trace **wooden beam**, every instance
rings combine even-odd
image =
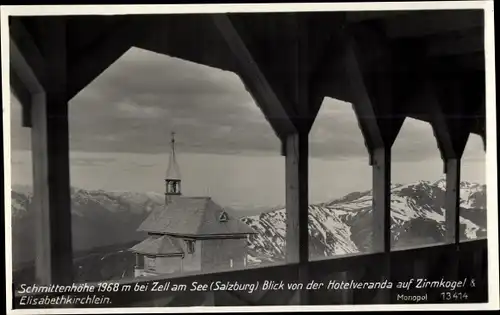
[[[350,40],[344,37],[340,39],[338,49],[342,52],[340,55],[334,54],[335,61],[331,68],[332,79],[327,80],[333,83],[329,90],[333,90],[332,96],[339,95],[338,99],[342,99],[353,104],[353,108],[358,119],[358,123],[362,132],[368,152],[376,147],[382,147],[384,143],[383,138],[377,123],[377,118],[374,110],[371,101],[360,67]]]
[[[392,52],[389,48],[387,40],[381,32],[376,31],[375,25],[369,24],[349,32],[351,38],[348,53],[347,71],[351,80],[350,94],[359,100],[353,103],[357,119],[363,133],[372,165],[373,179],[372,242],[372,251],[384,253],[383,262],[380,268],[380,278],[382,281],[391,279],[391,262],[390,257],[392,237],[391,230],[391,149],[403,124],[405,116],[402,111],[395,85],[396,78],[392,66]],[[391,294],[386,290],[380,290],[376,296],[376,300],[381,303],[390,303]]]
[[[25,127],[31,127],[31,117],[32,95],[39,93],[43,93],[44,89],[41,82],[38,80],[44,75],[35,73],[36,70],[32,68],[23,51],[21,51],[15,41],[11,38],[10,43],[10,63],[11,67],[10,76],[10,83],[11,87],[21,104],[22,108],[22,125]],[[42,56],[37,53],[31,53],[32,56]],[[44,68],[44,65],[38,65],[39,69]],[[38,62],[43,62],[43,60],[39,60]],[[33,49],[37,48],[31,47]]]
[[[309,255],[309,190],[308,185],[309,177],[308,173],[309,147],[309,131],[315,120],[320,105],[312,104],[322,100],[311,96],[310,83],[310,69],[311,57],[308,50],[309,37],[306,16],[294,13],[291,26],[292,62],[290,66],[293,70],[293,90],[290,98],[295,106],[296,117],[290,117],[297,120],[293,123],[299,131],[295,134],[286,137],[286,225],[286,261],[293,263],[299,263],[298,269],[297,280],[306,286],[309,281],[309,271],[308,267]],[[291,299],[291,304],[308,305],[310,298],[308,290],[298,290]]]
[[[460,174],[461,158],[449,158],[445,160],[446,168],[446,181],[445,204],[445,242],[448,244],[460,244],[460,225],[459,221],[460,215]]]
[[[236,72],[235,59],[231,50],[227,48],[226,42],[213,22],[211,15],[182,15],[170,14],[172,15],[142,16],[144,20],[137,24],[143,24],[152,30],[162,30],[162,32],[149,31],[145,30],[146,35],[141,37],[134,45],[139,48],[191,62],[225,71]],[[182,33],[177,32],[182,28]]]
[[[478,101],[478,107],[477,116],[476,116],[474,125],[471,131],[471,133],[475,133],[479,134],[481,138],[482,138],[484,151],[486,151],[486,105],[484,97],[479,103]]]
[[[485,56],[484,52],[476,52],[476,53],[464,55],[454,56],[454,62],[458,65],[467,70],[467,69],[474,70],[485,71],[486,64],[485,60]]]
[[[478,135],[483,138],[484,150],[486,150],[486,86],[485,73],[482,71],[476,71],[469,75],[469,73],[464,75],[463,86],[465,86],[461,99],[465,106],[465,116],[469,116],[468,122],[464,123],[470,132]]]
[[[309,206],[308,195],[308,160],[309,156],[308,149],[308,132],[302,132],[287,136],[286,141],[286,241],[285,254],[287,263],[299,263],[298,277],[302,280],[307,277],[307,267],[306,265],[309,260],[309,229],[308,210]],[[299,297],[299,304],[307,304],[307,297],[303,295]]]
[[[435,139],[443,161],[449,158],[455,157],[453,141],[450,133],[448,123],[436,95],[434,88],[430,82],[424,82],[418,90],[413,99],[415,106],[419,106],[423,109],[432,128]],[[445,164],[444,172],[446,173],[446,166]]]
[[[10,76],[10,80],[11,92],[16,96],[20,103],[22,108],[22,127],[31,127],[31,94],[26,86],[19,77],[15,71],[11,71]]]
[[[237,73],[270,123],[279,138],[282,138],[287,135],[295,133],[296,129],[293,123],[289,117],[291,116],[287,109],[291,107],[281,102],[257,63],[228,16],[224,14],[216,14],[212,16],[214,24],[226,42],[229,48],[232,52],[237,64]]]
[[[372,178],[373,184],[372,188],[373,194],[372,209],[372,251],[384,253],[382,263],[379,267],[380,277],[382,281],[387,280],[391,280],[391,261],[390,257],[392,237],[391,228],[391,160],[391,146],[387,147],[382,147],[374,149],[370,154],[372,163]],[[376,300],[381,303],[389,303],[391,297],[390,290],[380,290],[376,296]]]
[[[193,275],[162,275],[151,278],[133,278],[109,281],[123,285],[146,285],[151,286],[153,281],[164,281],[168,279],[173,284],[184,284],[189,285],[194,281],[201,283],[209,283],[213,281],[232,281],[236,280],[241,283],[253,283],[267,280],[288,282],[294,280],[293,276],[297,268],[297,264],[252,268],[243,270]],[[382,255],[379,253],[362,255],[344,256],[310,262],[309,266],[311,270],[311,280],[328,284],[331,279],[328,275],[334,272],[349,271],[352,275],[350,279],[360,279],[356,275],[361,269],[376,270],[380,264]],[[399,264],[412,268],[415,261],[421,258],[421,264],[425,267],[423,271],[431,271],[436,269],[435,262],[456,252],[456,245],[439,245],[437,246],[415,248],[392,252],[392,258]],[[127,307],[133,305],[147,307],[153,305],[160,305],[170,294],[175,296],[176,292],[128,292],[120,291],[107,294],[111,299],[112,307]],[[265,292],[260,289],[251,293],[242,290],[234,296],[245,301],[251,305],[283,305],[283,294],[288,294],[281,290]],[[458,244],[460,257],[469,256],[480,254],[486,259],[487,241],[483,239]],[[337,292],[325,289],[313,291],[314,301],[319,304],[330,304]],[[472,268],[472,263],[466,260],[468,266],[464,266],[463,270],[473,272],[463,275],[471,277],[476,269],[484,272],[485,268]],[[58,293],[37,293],[34,297],[41,297],[45,296],[56,297],[64,294]],[[23,295],[15,291],[13,305],[18,306]],[[216,305],[230,306],[232,302],[221,297]],[[189,305],[194,306],[202,301],[194,299],[189,299],[186,301]],[[354,290],[355,297],[360,293],[364,296],[365,292],[358,290]],[[85,293],[75,293],[79,297],[85,297]],[[483,279],[477,279],[476,284],[481,285]],[[197,292],[193,292],[192,298],[196,296]],[[418,274],[414,274],[414,278],[418,278]],[[97,285],[97,283],[89,283],[89,285]],[[423,273],[422,277],[430,275]],[[448,270],[447,265],[443,268]],[[486,294],[483,299],[487,299]]]
[[[355,11],[351,12],[347,12],[346,17],[347,22],[354,23],[361,22],[369,20],[381,20],[393,17],[398,15],[407,14],[407,11]]]
[[[308,133],[317,112],[311,114],[309,105],[311,104],[310,91],[309,61],[307,25],[304,20],[296,14],[290,14],[287,19],[278,21],[287,23],[289,31],[284,33],[282,39],[290,49],[287,54],[289,58],[283,62],[291,68],[287,69],[293,76],[285,79],[291,82],[292,89],[286,90],[287,83],[283,82],[269,81],[264,71],[261,67],[227,15],[213,15],[213,22],[228,45],[236,60],[238,73],[278,136],[282,139],[282,151],[286,157],[286,263],[298,263],[297,276],[298,280],[307,284],[309,278],[307,264],[309,259],[308,180]],[[289,303],[298,304],[308,304],[308,291],[300,290]],[[274,89],[277,88],[286,93],[280,100]]]
[[[372,153],[373,189],[373,234],[372,243],[373,241],[372,251],[377,252],[389,252],[391,248],[391,199],[390,194],[391,172],[391,149],[386,147],[375,148]]]
[[[48,73],[36,75],[36,71],[47,68],[45,64],[35,64],[35,69],[32,68],[33,62],[29,63],[15,41],[11,40],[11,62],[15,86],[18,92],[21,87],[26,88],[30,98],[23,101],[23,116],[24,124],[31,126],[34,192],[33,203],[35,211],[36,236],[35,250],[36,254],[35,267],[36,281],[41,284],[64,283],[72,283],[72,260],[71,227],[69,192],[69,156],[67,114],[67,107],[60,104],[61,98],[47,98],[44,88],[39,80]],[[56,49],[57,57],[53,53],[46,63],[51,62],[50,80],[44,82],[50,90],[51,95],[58,95],[57,91],[65,84],[65,78],[61,79],[64,73],[58,73],[57,62],[65,63],[64,48],[59,52],[55,47],[64,47],[64,28],[58,30],[60,38],[47,38],[49,47]],[[38,53],[26,52],[31,56],[39,56]],[[52,82],[53,86],[48,86],[47,82]],[[26,94],[23,98],[29,98]]]
[[[308,49],[309,37],[307,25],[304,16],[294,13],[292,20],[293,24],[290,28],[288,33],[292,35],[291,41],[292,43],[292,48],[289,52],[292,56],[292,62],[290,66],[294,69],[291,73],[295,74],[293,80],[293,89],[291,99],[293,100],[292,104],[295,108],[295,112],[300,120],[294,124],[298,126],[305,121],[309,119],[309,123],[304,128],[312,126],[318,111],[311,112],[310,109],[311,102],[310,93],[310,62],[311,64],[310,55]]]
[[[473,28],[484,27],[484,15],[483,10],[430,10],[411,12],[393,17],[385,20],[386,29],[386,33],[389,38],[414,37],[418,37],[454,31],[461,31]]]
[[[36,68],[33,68],[32,65],[27,58],[24,49],[21,49],[12,38],[10,41],[10,59],[11,73],[17,77],[18,81],[13,82],[14,84],[21,83],[23,84],[25,89],[31,94],[39,93],[44,91],[43,85],[39,78],[43,76],[41,73],[36,74]],[[38,66],[38,68],[44,68],[44,66]]]
[[[439,93],[435,90],[442,88],[438,82],[428,81],[427,80],[421,94],[426,96],[422,101],[426,103],[431,118],[431,124],[444,165],[444,172],[446,175],[446,187],[444,204],[445,212],[445,241],[450,244],[454,243],[459,244],[460,226],[459,220],[460,212],[460,168],[461,160],[469,135],[470,124],[464,122],[464,120],[469,118],[460,117],[464,114],[463,109],[451,112],[446,110],[455,105],[455,108],[461,105],[455,103],[450,105],[450,102],[454,102],[457,98],[449,97],[449,94],[444,92]]]
[[[315,29],[311,32],[325,32],[327,35],[321,46],[321,52],[317,53],[316,60],[311,64],[309,89],[310,97],[309,111],[311,119],[309,129],[311,128],[324,100],[325,96],[329,95],[328,91],[328,87],[337,86],[338,99],[345,99],[347,96],[342,91],[343,82],[331,82],[331,71],[339,71],[335,61],[332,66],[332,60],[336,60],[336,56],[338,49],[342,50],[342,46],[339,47],[339,41],[342,39],[340,33],[345,26],[346,22],[346,14],[339,15],[337,12],[334,16],[326,16],[328,19],[328,26],[317,31]]]
[[[311,44],[320,45],[322,41],[310,37],[308,22],[308,15],[294,13],[288,35],[291,35],[290,42],[292,43],[290,52],[292,55],[290,67],[294,76],[290,99],[295,106],[296,117],[291,118],[298,130],[296,134],[288,136],[286,140],[286,207],[287,211],[286,252],[287,262],[299,262],[297,280],[304,285],[310,282],[309,257],[309,179],[308,170],[309,148],[309,132],[314,123],[322,101],[323,97],[315,94],[312,88],[311,71],[316,59],[309,49]],[[310,292],[306,290],[298,290],[291,299],[290,304],[306,305],[310,304]]]
[[[485,133],[484,126],[484,82],[481,90],[481,85],[476,78],[470,78],[475,83],[463,82],[462,87],[448,93],[441,93],[449,96],[456,94],[456,102],[450,100],[446,101],[451,109],[445,110],[442,100],[438,99],[437,91],[440,85],[450,79],[443,78],[438,79],[433,82],[429,79],[427,83],[417,80],[409,80],[415,90],[408,96],[409,112],[409,116],[416,119],[430,123],[432,126],[443,160],[445,160],[444,151],[451,157],[455,156],[455,150],[454,146],[463,141],[457,141],[452,139],[451,135],[458,133],[462,139],[468,135],[462,133],[467,130],[471,133],[481,135]],[[424,69],[430,65],[419,64],[419,67],[422,75],[433,78],[434,74]],[[464,70],[464,73],[457,72],[454,76],[471,76],[470,72]],[[455,126],[457,120],[462,122]],[[451,132],[450,130],[455,127],[456,131]],[[462,107],[457,110],[452,108]],[[459,126],[466,126],[463,128]]]
[[[425,40],[426,51],[429,56],[457,55],[479,53],[484,53],[484,29],[482,28],[476,28],[469,30],[456,32],[446,33],[426,39]]]
[[[67,90],[68,101],[74,97],[97,77],[108,68],[127,51],[133,46],[141,34],[157,30],[149,29],[143,24],[138,23],[132,17],[121,20],[111,27],[103,31],[104,35],[100,36],[97,40],[76,56],[70,56],[68,63],[68,92]]]
[[[446,177],[446,186],[444,206],[445,210],[445,242],[449,244],[458,244],[460,241],[460,224],[459,220],[460,216],[460,183],[461,179],[460,177],[461,157],[456,157],[454,158],[446,158],[444,161],[444,165]]]
[[[16,72],[24,75],[29,73],[30,78],[22,76],[21,78],[30,88],[37,89],[30,92],[35,93],[40,92],[39,86],[44,86],[46,73],[46,63],[43,55],[33,39],[32,36],[25,27],[19,17],[10,17],[9,20],[10,46],[10,51],[11,65],[18,67],[23,67],[21,71],[17,68]],[[17,58],[22,58],[22,61]]]
[[[43,17],[43,22],[39,27],[44,44],[43,51],[46,58],[48,72],[46,93],[38,93],[33,96],[32,117],[32,141],[34,192],[34,204],[37,218],[36,257],[36,280],[41,284],[71,284],[73,277],[71,207],[69,169],[69,141],[68,112],[66,92],[66,27],[64,18],[58,17]]]
[[[359,38],[346,33],[337,39],[337,51],[333,55],[335,59],[330,65],[332,77],[329,81],[339,84],[331,87],[337,93],[341,93],[346,96],[346,101],[352,102],[360,128],[362,132],[373,169],[373,250],[386,252],[390,252],[390,151],[404,120],[402,116],[395,111],[391,105],[395,101],[390,93],[391,78],[384,75],[391,72],[390,65],[385,64],[388,52],[384,50],[382,43],[375,41],[373,49],[363,45],[372,45],[366,40],[374,36],[367,36]],[[368,60],[366,55],[368,51],[381,59]],[[373,69],[373,64],[378,64]],[[379,81],[375,85],[374,81]],[[381,64],[384,68],[380,68]]]
[[[329,88],[333,91],[333,95],[343,95],[347,101],[352,103],[369,154],[373,172],[372,247],[372,251],[384,253],[383,262],[379,267],[381,281],[391,277],[389,253],[391,249],[391,209],[390,194],[391,172],[391,148],[404,121],[404,117],[394,107],[398,100],[392,92],[392,78],[387,76],[392,74],[390,53],[380,33],[373,33],[366,28],[360,28],[353,30],[346,30],[336,38],[336,51],[331,55],[335,59],[330,63],[331,77],[327,80],[333,83]],[[376,297],[379,302],[385,303],[389,302],[390,294],[382,289]]]

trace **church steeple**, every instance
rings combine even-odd
[[[178,164],[177,164],[175,152],[175,132],[171,132],[171,150],[170,157],[165,179],[165,184],[166,188],[165,193],[165,202],[169,203],[172,195],[181,195],[181,182],[180,169]]]

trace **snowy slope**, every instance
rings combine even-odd
[[[321,204],[309,206],[309,221],[310,253],[311,259],[318,259],[327,256],[347,254],[371,250],[372,191],[352,193],[342,198]],[[445,212],[444,208],[445,180],[440,180],[433,183],[426,181],[421,181],[407,185],[395,184],[391,186],[391,211],[393,244],[396,248],[411,245],[423,245],[443,241]],[[278,261],[284,259],[285,231],[285,209],[281,209],[259,215],[242,218],[245,222],[257,231],[259,235],[253,236],[249,241],[252,258]],[[486,236],[486,186],[478,184],[463,182],[460,189],[461,215],[461,239],[473,239]]]

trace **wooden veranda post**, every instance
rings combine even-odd
[[[44,18],[41,24],[42,17],[34,20],[38,27],[39,41],[33,40],[32,36],[24,27],[21,21],[16,18],[11,18],[10,22],[12,70],[19,79],[18,84],[22,84],[30,93],[29,101],[22,104],[25,117],[24,126],[31,126],[33,169],[33,204],[36,218],[35,239],[35,272],[37,284],[70,284],[73,279],[70,186],[69,173],[69,149],[68,112],[66,90],[66,18],[60,17]],[[15,91],[19,89],[14,86]]]

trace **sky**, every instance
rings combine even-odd
[[[70,134],[71,184],[75,187],[113,191],[163,192],[164,174],[168,164],[170,133],[176,131],[177,153],[183,184],[183,194],[191,196],[210,195],[223,205],[237,208],[260,207],[272,207],[285,204],[285,159],[280,155],[280,141],[236,74],[133,48],[70,101]],[[351,104],[326,97],[310,134],[310,167],[309,182],[311,202],[324,202],[351,192],[371,189],[372,170],[368,163],[368,155]],[[442,164],[430,124],[407,118],[393,147],[392,183],[408,183],[420,180],[436,181],[442,177]],[[13,96],[11,110],[12,184],[30,185],[32,181],[30,129],[21,127],[21,106]],[[485,157],[481,137],[471,134],[463,157],[462,178],[469,181],[485,183]]]

